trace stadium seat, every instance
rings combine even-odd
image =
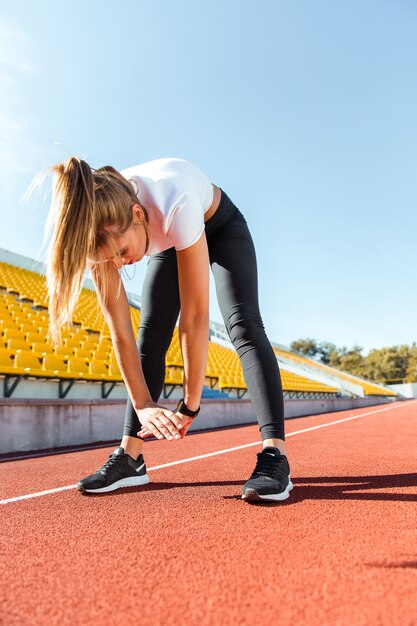
[[[19,324],[19,329],[22,334],[22,336],[26,336],[26,334],[34,332],[36,332],[36,329],[34,325],[32,324],[30,324],[25,321],[24,323]]]
[[[85,349],[96,349],[96,348],[98,344],[98,339],[96,336],[92,335],[88,335],[83,341],[83,346],[81,346]]]
[[[92,355],[94,351],[83,348],[74,348],[74,356],[88,361],[92,359]]]
[[[104,348],[98,349],[97,347],[97,349],[93,351],[93,357],[97,359],[98,360],[105,360],[105,362],[108,358],[110,353],[110,349],[106,349]]]
[[[45,373],[49,374],[53,374],[57,377],[62,378],[74,378],[67,372],[67,364],[64,358],[59,356],[55,354],[48,354],[43,357],[42,363],[42,369]]]
[[[82,342],[80,339],[72,338],[65,337],[63,341],[65,347],[68,348],[72,349],[77,348],[81,348]]]
[[[84,359],[75,357],[69,357],[67,365],[67,369],[68,373],[73,375],[77,378],[83,378],[87,379],[91,378],[89,371],[89,366]]]
[[[98,378],[107,379],[109,378],[109,371],[107,366],[105,362],[103,361],[92,360],[89,365],[89,374]]]
[[[12,351],[15,352],[18,350],[26,350],[28,349],[28,345],[25,340],[21,339],[14,338],[10,338],[7,342],[7,348]]]
[[[10,351],[0,348],[0,374],[16,374],[16,371],[14,367],[14,361],[12,360]]]
[[[20,340],[23,340],[24,337],[18,328],[19,327],[13,326],[7,326],[4,330],[3,335],[6,340],[13,338]]]
[[[39,359],[31,352],[20,350],[16,352],[15,361],[15,367],[24,369],[25,373],[31,376],[40,377],[45,377],[45,371],[41,367]]]
[[[54,348],[52,346],[45,342],[41,342],[37,341],[39,342],[33,342],[31,345],[32,353],[36,355],[38,358],[42,358],[47,354],[51,354],[54,352]]]
[[[167,368],[166,372],[166,376],[165,379],[169,384],[182,385],[184,380],[184,373],[182,369],[172,368]]]
[[[25,334],[25,339],[28,344],[30,344],[36,342],[46,342],[46,338],[38,333],[36,332],[30,331]]]
[[[115,359],[110,362],[109,369],[109,375],[112,377],[120,377],[122,380],[122,376],[117,360]]]
[[[69,348],[65,346],[55,346],[54,349],[54,353],[58,356],[59,356],[63,357],[67,359],[74,356],[74,352],[73,348]]]

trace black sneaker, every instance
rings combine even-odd
[[[78,490],[84,493],[102,493],[109,492],[124,487],[128,487],[144,485],[150,482],[150,479],[146,472],[146,466],[141,453],[136,461],[126,453],[123,447],[117,447],[109,457],[109,460],[98,470],[93,474],[81,480],[76,486]]]
[[[263,500],[280,501],[287,499],[290,496],[289,491],[294,488],[290,478],[290,469],[287,457],[281,454],[277,448],[273,447],[265,447],[261,452],[257,454],[257,464],[251,476],[242,489],[242,499],[248,501],[259,501]]]

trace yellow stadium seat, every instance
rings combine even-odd
[[[166,361],[166,365],[169,366],[183,366],[183,362],[182,355],[181,353],[176,353],[171,356],[167,355]]]
[[[122,378],[122,376],[118,363],[116,359],[115,359],[110,362],[109,369],[109,375],[113,377],[118,377]]]
[[[70,348],[80,348],[81,346],[81,340],[74,338],[70,338],[66,337],[63,341],[65,347]]]
[[[167,368],[166,373],[165,382],[166,384],[183,385],[184,379],[184,374],[182,369]]]
[[[46,372],[42,370],[39,360],[32,352],[24,351],[17,351],[15,358],[15,367],[23,368],[26,374],[33,376],[39,376],[44,377]]]
[[[24,336],[16,326],[9,326],[11,327],[6,327],[4,330],[3,335],[6,340],[13,338],[21,340],[23,340]]]
[[[49,331],[49,324],[46,324],[42,322],[36,326],[38,334],[46,339]]]
[[[78,358],[81,358],[85,360],[90,360],[92,357],[93,352],[90,350],[83,348],[74,348],[74,356]]]
[[[105,337],[100,337],[100,338],[97,345],[97,349],[100,350],[110,350],[112,347],[112,343],[110,339]]]
[[[88,379],[90,380],[94,378],[89,371],[89,366],[84,359],[75,357],[69,357],[67,365],[67,369],[68,373],[73,375],[74,377],[84,379]]]
[[[49,374],[53,374],[58,377],[68,378],[67,365],[63,358],[54,354],[45,355],[42,361],[42,370]]]
[[[231,386],[229,377],[223,374],[219,376],[219,382],[220,388],[230,388]]]
[[[25,323],[21,323],[19,326],[19,328],[22,334],[25,335],[30,332],[36,332],[36,328],[35,328],[34,324],[28,324],[26,321]]]
[[[18,373],[14,366],[14,363],[8,350],[2,349],[0,347],[0,374],[10,374],[15,375]]]
[[[88,337],[83,340],[83,345],[81,346],[85,349],[96,349],[98,344],[98,338],[94,336],[89,335]]]
[[[67,359],[70,357],[74,356],[74,350],[65,346],[55,346],[54,351],[57,356],[61,356]]]
[[[41,342],[45,342],[45,337],[36,332],[30,331],[32,332],[27,332],[25,335],[25,339],[28,343]]]
[[[22,339],[13,338],[9,338],[7,342],[7,348],[12,351],[15,352],[18,350],[28,350],[29,347],[26,341]]]
[[[48,344],[45,342],[35,342],[33,343],[32,344],[32,351],[38,358],[42,357],[46,354],[52,354],[54,351],[53,347]]]
[[[108,379],[109,375],[108,367],[104,361],[92,360],[89,365],[89,373],[93,376],[103,379]]]
[[[108,351],[103,351],[97,350],[93,353],[92,357],[93,355],[94,360],[105,361],[105,362],[108,361],[109,353]]]
[[[61,336],[64,341],[65,338],[69,338],[72,339],[74,335],[74,332],[72,328],[65,326],[64,326],[60,329],[61,331]]]

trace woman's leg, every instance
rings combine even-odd
[[[165,375],[165,357],[170,344],[180,308],[177,263],[175,248],[171,249],[150,257],[142,289],[141,306],[141,317],[137,341],[144,377],[152,398],[157,403],[163,389]],[[136,436],[141,427],[137,414],[128,398],[122,444],[127,453],[134,457],[140,453],[143,441]]]
[[[215,280],[218,301],[229,336],[240,358],[244,376],[257,418],[264,446],[273,444],[285,455],[284,404],[280,373],[276,357],[265,332],[259,309],[256,255],[251,235],[244,218],[239,211],[231,220],[213,232],[208,238],[208,244],[211,266]]]

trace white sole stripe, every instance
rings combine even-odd
[[[109,493],[120,488],[127,487],[138,486],[142,486],[150,482],[149,476],[146,474],[142,476],[135,476],[126,478],[119,481],[110,486],[93,490],[85,489],[85,493]]]
[[[290,479],[287,487],[286,490],[278,494],[260,495],[259,493],[258,496],[260,500],[269,501],[282,501],[288,498],[290,494],[288,493],[293,489],[294,485]],[[241,499],[245,501],[251,501],[251,499],[250,498],[246,498],[242,495]]]
[[[164,468],[210,457],[218,455],[232,452],[261,444],[260,440],[256,442],[201,455],[167,463],[152,467],[153,468],[147,468],[147,472],[154,471]],[[286,438],[322,428],[357,419],[397,408],[403,404],[401,403],[398,405],[390,406],[383,409],[379,409],[322,424],[303,429],[286,434]],[[76,488],[76,484],[61,487],[15,497],[0,500],[0,504],[4,505],[10,503],[33,498],[40,497],[67,490]]]

